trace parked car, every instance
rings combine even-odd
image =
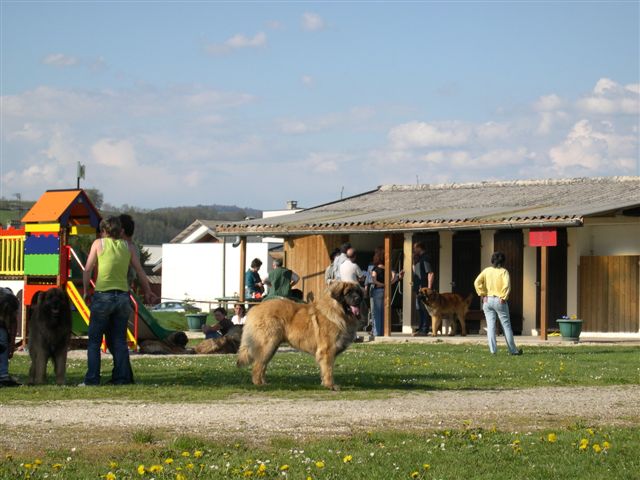
[[[151,310],[159,312],[177,312],[181,313],[190,312],[199,312],[202,310],[200,308],[190,305],[184,302],[172,301],[165,301],[167,302],[162,302],[154,306]]]

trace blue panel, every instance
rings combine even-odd
[[[25,240],[24,249],[26,255],[35,254],[59,254],[60,240],[58,235],[49,234],[47,235],[28,235]]]

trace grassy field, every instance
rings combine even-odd
[[[99,445],[90,450],[51,450],[41,457],[17,458],[6,456],[0,466],[0,478],[129,479],[168,479],[183,480],[199,478],[210,479],[244,478],[289,479],[485,479],[623,479],[630,480],[639,478],[640,462],[637,452],[640,441],[640,430],[615,428],[601,430],[574,424],[568,428],[531,432],[504,432],[476,429],[466,426],[453,430],[406,434],[401,432],[376,432],[322,440],[296,441],[289,439],[274,439],[259,446],[246,444],[242,441],[213,442],[187,436],[177,437],[168,443],[159,442],[150,431],[133,432],[127,445]]]
[[[528,347],[522,357],[509,356],[503,347],[496,356],[490,355],[485,346],[443,344],[406,344],[354,345],[337,359],[335,379],[342,389],[340,396],[345,399],[380,397],[408,391],[488,389],[583,385],[592,386],[640,384],[640,347],[594,347],[588,346],[566,347]],[[250,380],[249,370],[235,368],[235,355],[191,356],[134,358],[133,366],[137,385],[122,387],[104,387],[100,389],[57,388],[53,385],[29,388],[7,389],[2,390],[3,402],[82,398],[147,399],[151,396],[159,402],[196,402],[227,398],[232,395],[256,391]],[[278,353],[270,364],[267,374],[270,384],[259,391],[271,396],[333,398],[333,394],[319,385],[319,371],[311,355],[290,351]],[[68,360],[68,384],[74,385],[82,381],[86,366],[86,358]],[[26,355],[17,355],[11,362],[10,372],[22,379],[26,378],[30,361]],[[103,363],[103,381],[109,378],[111,360],[107,358]]]
[[[376,430],[344,436],[299,440],[276,438],[250,443],[251,431],[230,440],[228,435],[217,440],[189,435],[177,436],[150,429],[128,432],[122,442],[86,443],[78,437],[78,448],[43,450],[33,443],[38,456],[21,453],[0,457],[0,478],[125,479],[259,478],[318,479],[451,479],[466,478],[589,479],[640,478],[640,426],[625,428],[563,423],[553,430],[507,431],[476,428],[470,420],[451,430],[408,432]],[[433,344],[355,345],[338,358],[336,373],[342,392],[328,392],[319,386],[318,370],[311,356],[295,352],[277,353],[268,371],[270,385],[260,391],[262,395],[279,398],[314,398],[319,400],[384,398],[402,392],[564,386],[594,386],[638,384],[640,380],[639,347],[528,347],[522,357],[511,357],[503,350],[491,357],[484,346]],[[146,402],[209,402],[255,392],[247,369],[236,369],[234,355],[136,358],[133,364],[137,385],[122,387],[83,388],[47,386],[2,389],[0,402],[7,404],[73,399],[108,400],[138,400]],[[84,358],[69,360],[68,383],[81,382],[86,366]],[[11,361],[11,373],[25,379],[29,359],[20,354]],[[103,361],[103,374],[108,377],[112,361]]]

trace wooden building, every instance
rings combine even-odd
[[[331,250],[347,240],[360,252],[359,260],[363,267],[376,246],[384,246],[388,273],[392,269],[410,272],[412,245],[420,239],[424,242],[437,273],[436,284],[440,292],[453,291],[465,295],[473,292],[473,279],[489,262],[492,251],[505,252],[512,281],[510,307],[514,331],[519,334],[547,334],[541,325],[555,329],[555,320],[565,315],[576,315],[584,320],[583,333],[640,336],[640,177],[608,177],[553,180],[513,181],[431,185],[388,185],[348,198],[283,216],[216,225],[216,236],[275,236],[284,238],[285,265],[300,275],[305,296],[316,295],[324,288],[324,274]],[[402,285],[402,313],[397,325],[392,325],[391,308],[395,292],[386,292],[387,314],[386,331],[410,332],[415,323],[410,275],[405,275]],[[549,246],[536,246],[536,233],[541,230],[549,232],[553,240]],[[475,296],[470,315],[471,322],[480,321],[480,304]]]

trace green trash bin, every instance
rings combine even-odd
[[[188,329],[190,331],[201,331],[204,324],[205,324],[208,314],[204,313],[189,313],[184,315],[186,316]]]

